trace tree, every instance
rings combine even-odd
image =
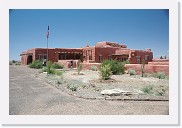
[[[164,59],[161,55],[160,59]]]

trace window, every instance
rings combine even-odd
[[[47,59],[47,54],[38,54],[38,59],[41,60]]]
[[[67,58],[66,53],[60,53],[59,56],[59,60],[66,60],[66,56]]]
[[[145,55],[145,60],[149,60],[149,55]]]
[[[108,55],[108,60],[111,60],[111,55]]]
[[[99,55],[99,61],[101,62],[103,60],[102,55]]]
[[[137,64],[138,64],[142,63],[140,61],[140,56],[136,56],[136,60]]]
[[[89,59],[90,60],[92,60],[92,51],[90,50],[88,51]]]
[[[127,60],[127,58],[122,58],[122,62]]]

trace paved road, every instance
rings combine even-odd
[[[10,72],[9,99],[10,103],[9,104],[9,114],[12,115],[115,115],[113,114],[121,115],[125,114],[129,115],[133,114],[134,115],[139,115],[144,114],[146,115],[153,114],[157,115],[162,114],[169,114],[168,109],[169,107],[168,102],[151,102],[145,101],[141,102],[135,101],[108,101],[90,100],[86,100],[74,97],[67,94],[55,88],[50,85],[39,80],[35,77],[35,73],[39,71],[34,69],[30,69],[24,66],[20,66],[10,65]]]

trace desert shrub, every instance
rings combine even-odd
[[[9,65],[13,65],[12,61],[9,61]]]
[[[21,63],[22,62],[18,61],[14,64],[17,65],[21,65]]]
[[[53,63],[52,66],[53,69],[63,69],[64,67],[65,66],[57,63]]]
[[[82,69],[82,64],[81,60],[78,60],[77,65],[77,69],[79,75]]]
[[[108,78],[109,80],[112,74],[111,68],[109,64],[105,65],[104,65],[100,67],[100,73],[101,79],[107,80]]]
[[[60,76],[63,75],[63,71],[59,71],[51,68],[50,69],[47,67],[45,67],[45,69],[44,67],[42,71],[45,72],[47,72],[47,74],[52,74]]]
[[[162,96],[164,95],[167,89],[163,88],[161,88],[157,90],[156,89],[157,95]]]
[[[142,60],[141,69],[142,77],[144,77],[144,71],[145,73],[144,69],[145,65],[145,60]]]
[[[160,79],[165,79],[165,77],[166,77],[164,72],[157,72],[156,77]]]
[[[97,67],[95,66],[91,66],[91,70],[93,71],[97,71]]]
[[[152,77],[153,77],[157,78],[157,73],[152,73]]]
[[[132,75],[136,75],[136,74],[135,70],[130,69],[129,71],[130,77]]]
[[[59,76],[63,75],[63,71],[59,71],[55,70],[54,74]]]
[[[43,67],[42,63],[43,64],[44,63],[40,60],[36,60],[34,61],[30,64],[29,65],[30,69],[31,68],[39,69]]]
[[[47,63],[46,69],[48,74],[54,74],[55,70],[50,68],[52,67],[52,64],[52,63],[53,62],[49,61]]]
[[[67,88],[72,91],[77,91],[78,86],[71,84],[67,84]]]
[[[55,69],[52,69],[52,62],[50,61],[48,61],[46,67],[43,68],[43,71],[46,72],[48,73],[46,74],[55,74],[56,70],[55,72]]]
[[[12,63],[16,63],[17,61],[16,60],[12,60]]]
[[[124,64],[130,64],[129,60],[127,60],[122,63]]]
[[[151,86],[146,86],[142,88],[142,91],[145,93],[150,93],[153,89],[153,87]]]
[[[146,73],[145,72],[144,77],[152,77],[152,74],[148,73]]]
[[[125,63],[123,62],[119,62],[115,60],[106,60],[102,62],[101,67],[103,67],[105,65],[110,65],[110,66],[112,73],[112,74],[116,75],[122,73],[120,74],[124,74],[125,69],[124,66]]]

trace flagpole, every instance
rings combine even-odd
[[[48,44],[49,32],[49,27],[48,25],[47,35],[46,33],[47,41],[47,63],[49,61],[48,54]]]
[[[47,38],[47,63],[48,61],[48,36]]]

